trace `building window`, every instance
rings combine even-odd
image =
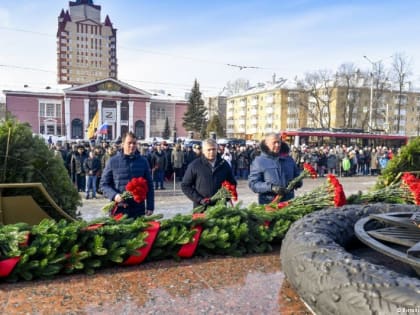
[[[137,139],[144,140],[145,138],[145,123],[143,121],[139,120],[135,122],[135,134],[137,138]]]
[[[74,119],[71,124],[71,138],[74,139],[83,139],[83,121],[79,119]]]
[[[54,118],[60,118],[61,116],[61,101],[51,101],[45,102],[41,101],[39,104],[39,116],[41,117]]]

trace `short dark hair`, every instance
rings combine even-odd
[[[121,139],[121,142],[124,142],[127,136],[128,138],[128,136],[134,139],[137,139],[137,137],[135,133],[131,131],[128,132],[124,134],[123,135]]]

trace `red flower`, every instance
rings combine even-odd
[[[226,180],[222,182],[222,187],[226,188],[226,189],[230,194],[233,201],[237,201],[238,200],[238,196],[236,188],[236,185],[233,184]]]
[[[131,179],[126,185],[126,189],[121,195],[122,201],[129,199],[134,199],[135,202],[139,203],[143,202],[146,198],[148,191],[148,185],[147,180],[141,177]],[[111,216],[117,207],[117,203],[113,201],[104,206],[102,209],[105,213],[111,213]]]
[[[306,171],[311,177],[312,178],[317,178],[318,175],[315,169],[308,163],[304,163],[303,165],[304,171]]]
[[[137,177],[139,178],[133,178],[126,186],[126,192],[127,190],[130,194],[131,192],[132,197],[137,203],[141,203],[145,200],[147,195],[148,189],[147,181],[142,177]]]
[[[334,194],[334,204],[337,208],[346,204],[346,199],[345,194],[343,188],[341,184],[335,176],[331,174],[327,174],[327,179],[328,181],[332,187],[331,187]]]
[[[404,173],[402,177],[402,185],[401,183],[402,188],[404,188],[408,190],[411,195],[412,200],[414,204],[419,205],[420,205],[420,179],[415,176],[414,174],[408,173]]]
[[[277,204],[277,208],[280,209],[285,207],[289,205],[289,202],[287,201],[283,201],[285,202],[280,202]]]

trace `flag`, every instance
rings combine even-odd
[[[108,132],[108,125],[107,123],[103,123],[97,130],[97,134],[107,134]]]
[[[90,123],[87,132],[87,136],[89,140],[95,136],[95,130],[97,129],[99,121],[99,115],[98,111],[97,111],[94,116]]]

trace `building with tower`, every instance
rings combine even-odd
[[[58,18],[57,43],[57,67],[58,83],[62,84],[79,85],[101,80],[107,78],[112,78],[117,79],[117,58],[116,49],[117,31],[113,26],[111,20],[107,14],[103,23],[101,20],[101,6],[93,4],[93,0],[77,0],[75,1],[70,1],[68,10],[62,10]]]

